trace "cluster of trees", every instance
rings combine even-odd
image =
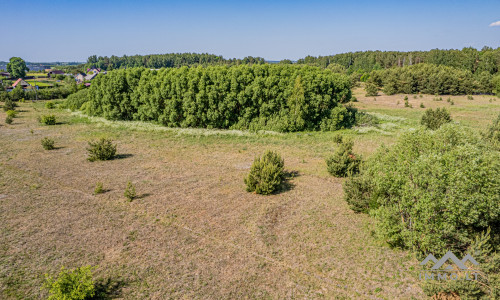
[[[481,271],[478,280],[473,282],[452,280],[426,286],[429,296],[441,291],[457,293],[463,298],[478,299],[482,297],[494,299],[500,296],[500,217],[500,155],[488,134],[484,140],[475,132],[454,124],[445,124],[435,131],[422,128],[403,135],[391,148],[383,147],[364,164],[359,175],[349,178],[344,187],[346,200],[354,211],[368,212],[377,219],[376,234],[391,245],[412,250],[422,259],[430,253],[440,257],[449,250],[461,257],[470,252],[480,264],[477,268]]]
[[[249,56],[242,59],[226,59],[221,56],[203,53],[204,54],[190,53],[172,53],[168,54],[140,55],[118,57],[114,55],[110,57],[104,56],[105,57],[93,55],[89,57],[86,64],[86,68],[94,67],[101,68],[105,70],[109,70],[123,68],[142,67],[156,69],[162,68],[177,67],[197,65],[226,65],[249,64],[264,64],[265,60],[260,57],[253,57]]]
[[[48,88],[40,89],[36,91],[32,89],[28,90],[24,90],[20,87],[15,88],[10,92],[0,92],[0,101],[5,101],[6,98],[13,101],[18,101],[22,99],[27,100],[42,100],[63,99],[76,92],[80,90],[85,89],[84,85],[71,84],[71,85],[53,88]]]
[[[367,80],[367,87],[373,88],[373,85],[383,89],[384,93],[390,95],[398,93],[403,93],[410,94],[414,93],[435,94],[449,94],[453,95],[462,94],[471,94],[475,93],[482,94],[489,94],[493,93],[495,89],[493,75],[488,72],[473,73],[469,71],[441,65],[429,64],[419,64],[417,65],[407,66],[400,68],[394,68],[372,71]]]
[[[452,49],[448,50],[435,49],[428,51],[413,51],[409,52],[387,51],[366,51],[352,52],[328,56],[320,56],[316,57],[310,56],[298,60],[297,63],[302,64],[308,64],[318,66],[325,68],[333,63],[342,66],[350,72],[369,72],[373,70],[407,66],[423,63],[433,64],[447,66],[476,73],[487,72],[491,74],[497,73],[500,69],[500,48],[494,49],[488,47],[484,47],[480,50],[470,47],[459,50]]]
[[[341,104],[351,100],[350,83],[348,77],[315,67],[305,66],[264,64],[260,65],[221,66],[169,68],[157,71],[142,68],[122,69],[109,72],[106,76],[98,76],[87,91],[78,93],[68,99],[68,106],[85,110],[92,115],[102,116],[108,119],[151,121],[174,127],[234,128],[238,129],[286,131],[315,130],[334,130],[351,126],[355,120],[355,111]],[[84,104],[80,93],[88,93]]]

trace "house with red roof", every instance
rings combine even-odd
[[[32,86],[21,78],[20,78],[16,80],[12,86],[7,89],[13,89],[19,86],[23,88],[24,89],[32,87]]]

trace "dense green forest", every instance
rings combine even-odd
[[[351,126],[354,122],[355,114],[353,109],[341,105],[351,100],[350,82],[347,76],[311,66],[277,65],[263,65],[215,66],[190,68],[186,67],[162,69],[158,71],[141,68],[122,69],[109,72],[104,76],[98,76],[88,90],[72,95],[68,98],[68,106],[74,109],[82,108],[90,114],[116,120],[130,120],[155,121],[167,126],[179,127],[230,128],[258,130],[262,129],[280,131],[320,130],[334,130]]]
[[[473,73],[486,71],[492,74],[497,73],[500,68],[500,48],[494,49],[488,47],[484,47],[480,50],[470,47],[459,50],[454,49],[446,50],[435,49],[428,51],[412,51],[408,52],[390,51],[367,51],[351,52],[327,56],[317,56],[319,57],[308,56],[297,61],[298,64],[309,64],[325,68],[331,65],[338,65],[343,67],[349,72],[357,72],[355,71],[368,72],[373,70],[407,66],[423,63],[433,64],[447,66],[469,71]]]
[[[226,59],[221,56],[211,54],[183,53],[170,53],[168,54],[163,54],[124,56],[120,57],[114,56],[109,57],[105,56],[103,57],[94,55],[89,57],[86,64],[86,67],[97,67],[105,70],[109,70],[121,68],[142,67],[150,68],[154,69],[198,65],[220,65],[255,64],[262,64],[266,61],[260,57],[253,57],[249,56],[242,59]]]

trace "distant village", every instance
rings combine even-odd
[[[81,72],[75,73],[77,74],[65,73],[64,71],[55,69],[45,69],[46,76],[27,76],[24,78],[11,78],[11,74],[8,72],[0,72],[0,78],[3,77],[7,80],[13,81],[12,85],[6,87],[6,91],[11,91],[16,88],[20,86],[23,90],[36,89],[42,86],[45,87],[50,87],[46,85],[37,84],[38,82],[43,83],[37,80],[50,79],[65,78],[67,77],[74,78],[76,84],[83,84],[88,87],[91,85],[91,81],[99,74],[106,74],[106,71],[94,67],[92,68],[88,68],[86,73]]]

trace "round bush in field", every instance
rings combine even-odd
[[[268,195],[278,190],[284,179],[284,161],[278,153],[271,151],[266,151],[262,157],[256,157],[252,165],[250,172],[244,180],[247,186],[247,191],[251,192],[255,192],[258,194]]]
[[[404,135],[390,148],[384,147],[371,157],[361,172],[362,178],[354,177],[345,185],[347,202],[358,211],[369,211],[378,221],[376,232],[389,244],[415,250],[419,254],[431,253],[441,256],[449,250],[459,254],[471,245],[477,236],[489,228],[496,229],[491,231],[491,239],[497,248],[500,243],[500,231],[498,230],[500,222],[500,152],[495,150],[489,143],[481,139],[476,133],[457,125],[447,124],[434,131],[421,129]]]
[[[332,155],[326,159],[327,168],[329,173],[334,176],[339,177],[344,177],[358,173],[361,159],[352,152],[353,142],[351,141],[341,141],[333,155]]]
[[[56,123],[56,119],[55,115],[42,115],[39,119],[40,123],[47,125],[55,125]]]
[[[72,299],[79,300],[92,299],[96,293],[96,286],[93,278],[91,265],[69,270],[62,268],[56,279],[46,274],[46,281],[43,287],[49,291],[49,295],[47,299],[52,300]]]
[[[88,141],[89,147],[87,148],[88,154],[88,160],[91,161],[106,160],[110,160],[114,158],[116,154],[116,145],[114,145],[110,139],[102,138],[97,141],[93,142]]]
[[[41,140],[42,147],[46,150],[51,150],[55,149],[54,144],[54,140],[46,137]]]
[[[432,130],[436,130],[437,129],[442,125],[448,123],[452,121],[451,117],[448,111],[444,108],[438,108],[435,110],[431,109],[427,109],[422,117],[421,122],[421,124]]]

